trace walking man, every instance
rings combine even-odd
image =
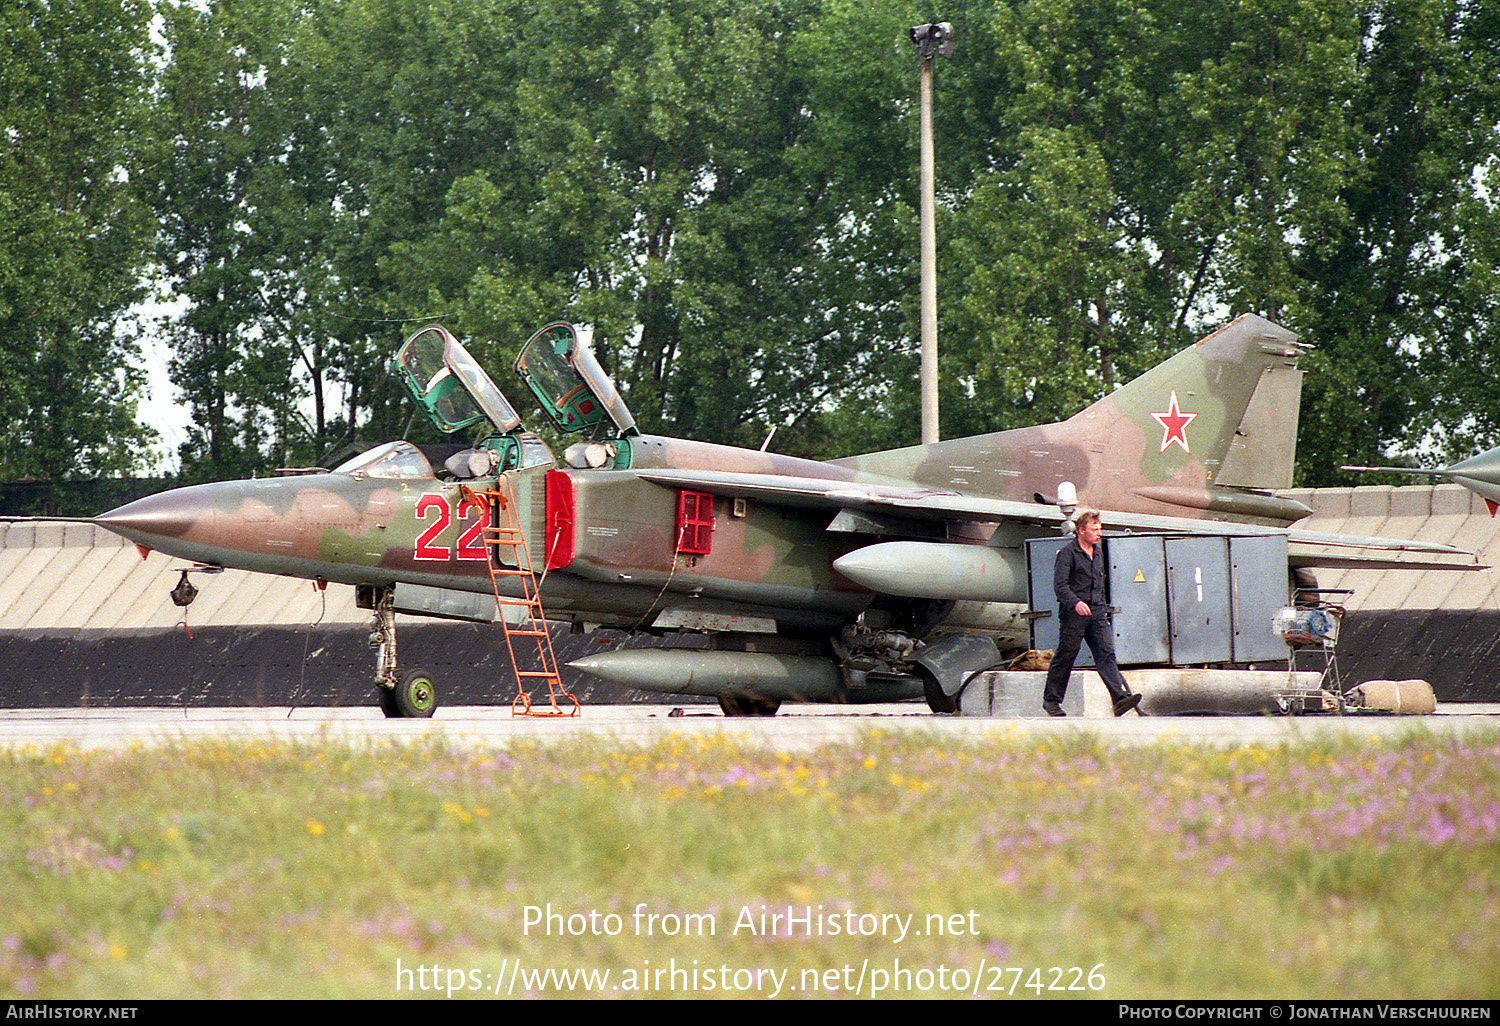
[[[1076,517],[1076,535],[1058,552],[1054,569],[1054,589],[1059,605],[1059,641],[1048,670],[1042,705],[1050,716],[1065,716],[1062,706],[1073,665],[1083,641],[1087,641],[1097,671],[1109,691],[1115,716],[1120,716],[1140,705],[1140,696],[1131,692],[1116,665],[1112,629],[1105,593],[1105,571],[1101,547],[1102,522],[1098,512],[1086,511]]]

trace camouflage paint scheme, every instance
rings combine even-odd
[[[1206,516],[1274,525],[1286,525],[1312,512],[1302,505],[1270,496],[1270,490],[1291,487],[1301,379],[1297,336],[1255,315],[1242,316],[1065,422],[849,458],[835,464],[971,494],[1024,501],[1054,493],[1057,482],[1072,481],[1084,508],[1193,518]]]
[[[633,687],[716,695],[727,713],[772,713],[782,700],[873,701],[922,697],[943,708],[942,683],[993,663],[1002,649],[1025,645],[1024,540],[1057,532],[1069,514],[1054,503],[1064,481],[1076,485],[1079,507],[1102,509],[1111,530],[1188,530],[1207,517],[1232,534],[1278,531],[1310,511],[1272,493],[1290,485],[1300,387],[1296,336],[1247,314],[1063,423],[823,462],[641,433],[571,325],[549,324],[524,347],[516,367],[559,428],[584,424],[594,438],[570,447],[563,465],[517,419],[507,401],[451,335],[435,325],[413,335],[396,361],[416,399],[446,431],[475,425],[493,432],[439,466],[409,442],[390,442],[326,474],[194,486],[147,497],[95,519],[142,546],[201,563],[356,585],[368,607],[492,620],[490,560],[479,529],[486,510],[469,496],[506,478],[520,509],[547,616],[580,626],[708,633],[710,652],[611,653],[572,665]],[[967,581],[962,593],[912,594],[912,558]],[[1293,562],[1351,564],[1328,549],[1370,542],[1290,533],[1290,541],[1318,545]],[[1407,542],[1400,557],[1463,561],[1456,550]],[[678,510],[684,492],[703,496],[699,529]],[[394,652],[394,620],[376,617]],[[377,669],[377,684],[392,689],[394,669]],[[515,579],[497,578],[503,593],[517,594]],[[685,539],[701,528],[702,552]]]

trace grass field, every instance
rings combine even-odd
[[[1500,987],[1500,734],[1456,740],[1415,733],[1397,742],[1226,749],[1169,744],[1115,750],[1087,733],[964,744],[873,731],[859,742],[792,757],[717,738],[674,740],[651,748],[580,743],[465,752],[433,742],[359,750],[342,744],[189,743],[106,753],[70,749],[0,753],[0,794],[6,819],[0,871],[0,996],[48,998],[515,996],[989,996],[1083,998],[1497,998]]]

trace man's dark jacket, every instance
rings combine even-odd
[[[1101,542],[1095,545],[1092,560],[1083,550],[1075,536],[1058,551],[1054,567],[1054,590],[1061,608],[1071,612],[1080,600],[1088,604],[1092,612],[1097,615],[1106,609],[1105,583],[1106,576]]]

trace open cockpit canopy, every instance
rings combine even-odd
[[[393,369],[404,382],[416,401],[440,430],[450,434],[487,421],[499,432],[508,433],[521,428],[521,418],[480,365],[446,329],[434,324],[419,331],[400,348],[393,361]]]
[[[516,361],[515,370],[537,399],[541,407],[560,431],[591,433],[607,418],[620,437],[637,434],[635,422],[619,393],[573,325],[556,321],[542,328],[526,343]]]

